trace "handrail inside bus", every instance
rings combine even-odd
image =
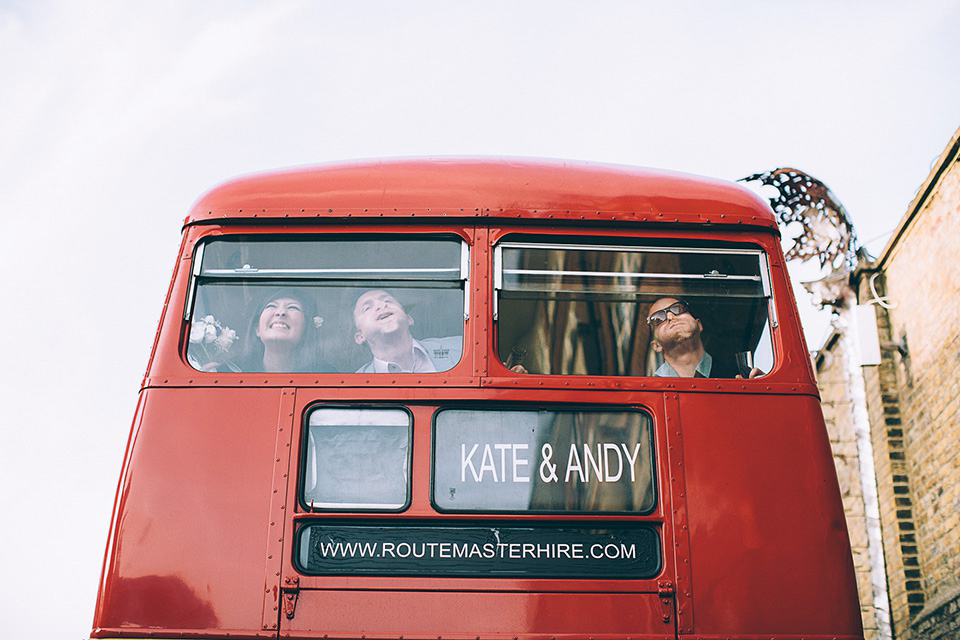
[[[386,269],[365,269],[361,268],[351,269],[261,269],[246,265],[242,268],[232,269],[213,269],[203,270],[200,275],[225,278],[234,277],[264,277],[289,276],[322,279],[326,276],[341,278],[353,275],[360,279],[371,279],[371,277],[390,278],[395,278],[397,274],[407,274],[411,277],[420,274],[427,276],[435,274],[449,274],[453,276],[449,280],[463,280],[461,268]]]
[[[595,299],[599,296],[624,295],[636,295],[635,287],[641,282],[668,281],[693,283],[714,281],[744,286],[753,283],[759,284],[760,296],[726,291],[726,297],[753,297],[766,298],[773,314],[772,289],[769,274],[769,262],[763,250],[751,248],[629,245],[613,245],[577,243],[523,242],[506,241],[496,245],[494,252],[494,288],[498,295],[494,297],[493,320],[499,318],[499,296],[516,297],[519,292],[537,292],[563,295],[565,299],[574,296],[584,299]],[[666,254],[746,256],[756,258],[757,275],[728,274],[714,270],[704,273],[682,273],[640,272],[632,270],[614,271],[591,271],[577,270],[505,268],[503,255],[505,250],[564,251],[611,252],[633,254]],[[590,291],[563,285],[563,278],[608,279],[602,291]],[[539,282],[509,282],[510,277],[525,277],[539,277]],[[631,283],[617,285],[608,281],[616,279]],[[777,326],[775,315],[771,315],[773,326]],[[686,295],[704,295],[690,292]]]
[[[757,276],[733,275],[714,272],[703,274],[685,274],[617,271],[619,272],[591,271],[544,270],[507,269],[503,269],[503,274],[517,275],[521,274],[528,275],[566,275],[570,276],[607,277],[649,279],[659,278],[682,279],[691,279],[698,280],[714,278],[722,278],[730,280],[736,280],[756,282],[762,282],[762,277]]]
[[[739,255],[762,255],[763,251],[759,249],[712,247],[714,246],[702,247],[668,246],[592,244],[521,242],[508,241],[500,243],[499,247],[514,249],[567,250],[612,251],[634,253],[683,253],[696,254],[701,253]]]
[[[430,288],[445,289],[462,287],[465,292],[469,290],[470,253],[468,244],[459,238],[460,253],[458,265],[453,267],[343,268],[262,268],[246,263],[236,268],[204,268],[204,250],[207,243],[203,242],[198,243],[194,259],[186,304],[184,308],[184,319],[189,320],[192,316],[198,286],[202,283],[289,280],[322,282],[327,286],[356,286],[368,282],[372,288],[380,288],[385,281],[394,286],[404,285],[409,288]],[[463,317],[466,322],[470,314],[469,296],[463,295]]]

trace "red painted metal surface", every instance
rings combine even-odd
[[[326,629],[331,637],[355,637],[358,632],[369,637],[427,637],[441,634],[435,629],[453,629],[456,636],[511,637],[534,630],[552,637],[634,638],[648,640],[674,637],[674,624],[672,618],[664,620],[657,594],[632,595],[615,593],[587,594],[456,592],[386,592],[376,595],[376,607],[369,608],[370,596],[366,593],[313,591],[301,593],[296,620],[285,626],[291,637],[316,637],[316,627]]]
[[[683,431],[692,578],[691,588],[697,633],[724,635],[732,628],[744,633],[783,635],[802,630],[810,636],[835,634],[838,629],[857,629],[860,611],[837,603],[857,602],[856,586],[850,578],[853,569],[834,466],[816,397],[761,395],[750,398],[749,409],[728,395],[690,395],[680,397],[679,416]]]
[[[679,173],[623,166],[542,160],[424,159],[420,160],[390,160],[326,165],[318,169],[291,170],[237,179],[212,190],[196,202],[185,223],[190,224],[229,220],[302,220],[333,215],[364,219],[400,217],[525,219],[546,220],[619,221],[624,224],[639,223],[749,225],[777,230],[776,219],[767,205],[752,192],[732,183]]]
[[[281,391],[276,389],[224,389],[190,393],[169,389],[144,391],[143,405],[124,472],[118,504],[115,538],[106,567],[97,623],[103,628],[260,629],[270,505],[273,488],[274,451],[280,417]]]
[[[861,635],[857,597],[839,493],[816,391],[778,243],[773,215],[762,201],[734,184],[646,170],[542,161],[413,160],[348,164],[239,179],[201,197],[188,218],[183,243],[141,395],[121,478],[92,637],[563,638],[855,638]],[[649,523],[662,538],[662,571],[653,579],[631,580],[321,576],[299,574],[292,557],[297,523],[343,517],[302,513],[297,501],[304,414],[320,402],[409,407],[414,419],[411,504],[392,521],[445,523],[478,519],[468,514],[439,514],[431,504],[431,419],[436,408],[451,404],[629,406],[648,413],[653,420],[657,505],[651,514],[611,516],[608,520]],[[750,241],[768,252],[780,325],[774,336],[778,367],[760,380],[571,377],[510,374],[496,356],[491,304],[491,247],[509,232],[612,237],[627,230],[647,237]],[[201,238],[216,234],[364,233],[369,232],[456,232],[472,246],[470,308],[461,363],[445,375],[203,373],[185,362],[187,322],[183,319],[194,247]],[[383,522],[384,514],[356,513],[353,522]],[[550,515],[518,515],[518,523],[550,520]],[[563,520],[590,524],[595,515],[570,515]]]

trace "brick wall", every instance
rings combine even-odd
[[[879,304],[873,306],[877,320],[879,339],[888,346],[881,351],[881,365],[864,367],[863,372],[870,425],[887,579],[887,585],[894,636],[898,638],[909,637],[909,621],[923,610],[926,598],[916,539],[917,535],[910,478],[910,468],[906,452],[900,390],[903,379],[898,370],[899,352],[895,349],[889,311]],[[867,272],[865,278],[860,280],[860,300],[872,300],[874,291],[881,297],[885,296],[884,281],[880,272]]]
[[[846,355],[840,334],[835,333],[820,352],[816,361],[817,379],[821,395],[822,407],[829,436],[842,496],[858,585],[865,640],[877,640],[883,637],[879,631],[878,612],[874,604],[877,593],[873,583],[866,512],[857,440],[847,375]]]
[[[960,133],[958,129],[876,263],[861,262],[852,280],[859,304],[870,304],[875,312],[882,356],[880,364],[861,367],[862,381],[845,374],[846,356],[842,318],[837,332],[818,354],[816,367],[824,411],[842,491],[858,577],[865,637],[876,638],[891,635],[898,640],[960,638]],[[851,392],[855,381],[865,390],[878,509],[869,508],[869,497],[860,468],[867,451],[863,441],[857,442]],[[878,585],[876,571],[871,580],[869,551],[878,545],[865,534],[879,516],[887,585]],[[884,603],[883,588],[888,592],[889,605]]]
[[[924,598],[907,611],[911,622],[922,623],[922,636],[907,632],[903,611],[893,610],[898,637],[942,637],[930,622],[934,617],[947,627],[956,623],[960,583],[960,164],[950,158],[947,166],[881,263],[886,293],[893,306],[888,312],[890,335],[895,342],[906,341],[908,355],[895,354],[891,375],[895,375],[902,434],[903,463],[878,474],[895,492],[886,496],[885,526],[894,526],[896,511],[910,510],[916,525],[914,544],[896,544],[916,554],[901,553],[903,561],[914,556]],[[878,389],[867,397],[873,415],[883,411],[884,394]],[[873,424],[874,440],[888,440],[888,424]],[[895,504],[898,496],[910,499],[908,504]],[[891,573],[891,601],[895,575]],[[908,487],[896,494],[898,484]],[[911,629],[919,634],[920,626]]]
[[[859,304],[874,303],[882,349],[881,365],[863,367],[894,638],[954,638],[960,628],[960,162],[960,133],[959,129],[936,165],[889,243],[875,264],[861,264],[854,278]],[[840,392],[824,388],[824,403]]]

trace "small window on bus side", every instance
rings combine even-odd
[[[438,510],[468,512],[514,512],[565,513],[596,512],[649,513],[655,505],[651,418],[645,413],[634,410],[498,410],[444,409],[435,415],[433,503]]]
[[[466,243],[454,236],[404,236],[282,237],[266,236],[220,237],[199,245],[195,258],[190,301],[184,316],[190,323],[187,359],[192,367],[202,371],[417,373],[442,372],[455,366],[461,357],[467,299],[465,295],[469,263]],[[404,349],[391,349],[395,340],[402,340]],[[366,315],[358,313],[362,303]]]
[[[399,409],[321,407],[310,412],[304,439],[305,450],[300,499],[306,507],[319,510],[400,510],[409,503],[409,474],[411,418],[407,411]]]
[[[705,354],[697,366],[698,377],[746,377],[771,371],[773,364],[771,333],[771,289],[766,255],[759,247],[721,243],[698,246],[625,245],[621,243],[571,244],[542,241],[507,241],[495,247],[496,313],[499,357],[508,368],[520,363],[529,373],[559,375],[676,376],[656,338],[657,324],[647,324],[651,307],[679,301],[683,304],[671,310],[689,314],[702,328],[694,328]]]

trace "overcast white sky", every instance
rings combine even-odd
[[[139,387],[177,250],[181,223],[193,200],[213,185],[240,173],[361,157],[473,154],[552,157],[659,167],[733,180],[780,166],[795,166],[825,181],[850,211],[860,239],[877,254],[960,121],[960,0],[739,2],[548,1],[310,2],[305,0],[190,2],[0,0],[0,213],[2,217],[0,426],[0,598],[5,633],[40,638],[84,638],[89,631],[116,482]]]

